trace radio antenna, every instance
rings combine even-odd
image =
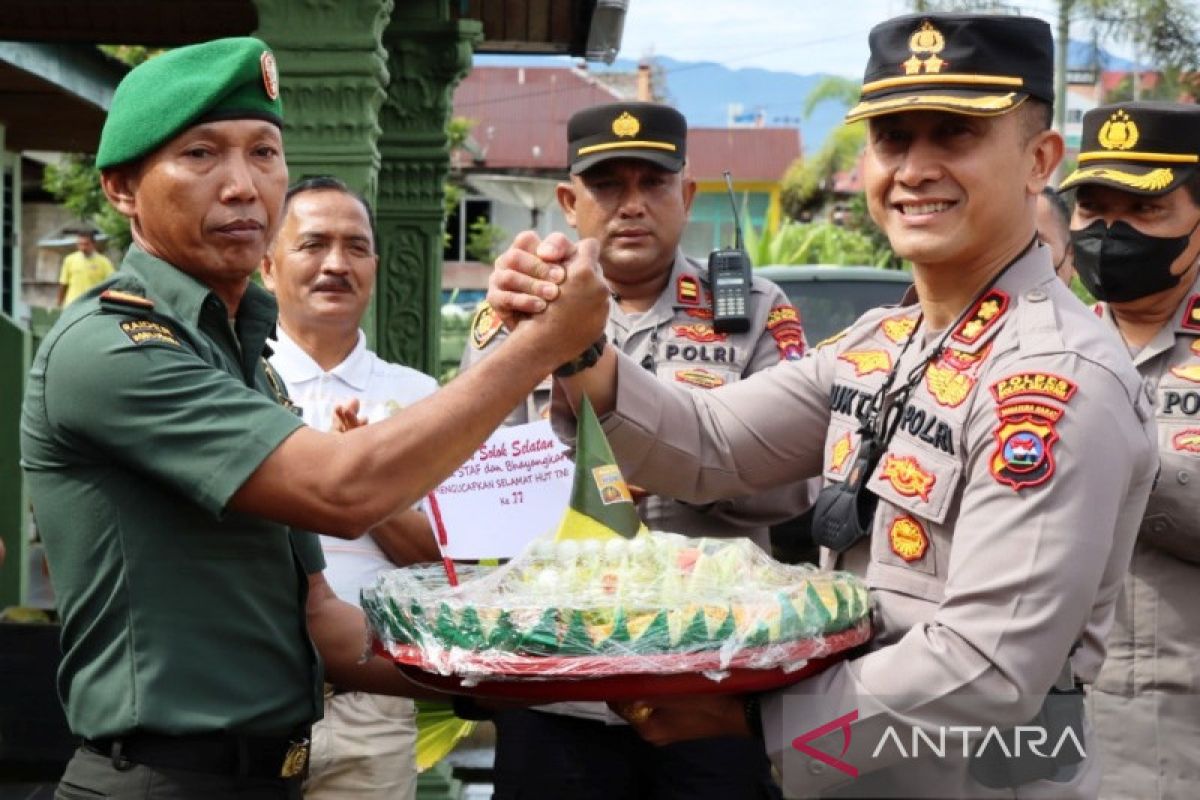
[[[733,220],[735,228],[735,248],[739,250],[744,249],[743,240],[743,235],[739,220],[738,209],[736,203],[731,175],[728,170],[723,172],[725,178],[733,212]]]

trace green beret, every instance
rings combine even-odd
[[[273,54],[262,41],[250,36],[221,39],[171,50],[147,61],[130,71],[117,87],[101,136],[95,165],[102,169],[132,161],[147,155],[190,126],[206,121],[249,118],[263,119],[282,127],[282,110],[277,69]]]

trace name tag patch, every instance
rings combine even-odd
[[[175,346],[182,346],[171,329],[164,325],[153,320],[128,320],[120,323],[120,328],[133,343],[139,345],[156,342],[168,344]]]

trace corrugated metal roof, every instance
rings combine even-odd
[[[615,102],[623,98],[620,93],[582,70],[561,68],[477,67],[458,85],[454,98],[454,115],[477,121],[470,134],[478,157],[460,151],[453,156],[456,166],[475,170],[554,173],[565,174],[568,157],[565,132],[568,119],[575,112],[594,105]],[[721,180],[723,171],[730,170],[737,181],[778,181],[801,152],[800,132],[793,128],[690,128],[688,153],[693,176],[698,180]]]

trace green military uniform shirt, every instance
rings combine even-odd
[[[264,519],[226,511],[228,500],[276,447],[304,423],[289,407],[281,382],[267,371],[263,355],[278,312],[272,297],[258,286],[249,285],[232,326],[225,305],[205,285],[133,246],[116,276],[68,307],[39,350],[32,369],[22,417],[22,455],[39,530],[45,542],[63,628],[59,688],[74,733],[93,739],[139,731],[173,734],[225,731],[264,735],[285,734],[319,716],[321,670],[305,626],[306,574],[324,568],[317,537]]]

